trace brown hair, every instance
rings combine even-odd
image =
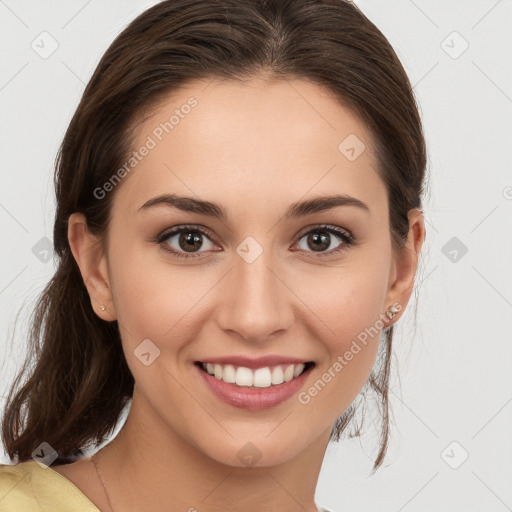
[[[390,228],[394,251],[402,250],[409,231],[408,210],[421,205],[426,159],[426,148],[419,114],[409,79],[387,39],[359,8],[348,0],[166,0],[143,12],[116,37],[101,59],[84,92],[59,149],[55,167],[56,213],[54,225],[54,247],[58,262],[56,273],[41,293],[31,321],[29,353],[10,390],[2,423],[2,437],[9,457],[20,462],[30,459],[32,451],[45,440],[58,452],[57,464],[72,462],[91,443],[100,444],[113,432],[123,409],[132,397],[134,381],[123,354],[118,323],[102,321],[94,312],[79,269],[70,250],[67,234],[68,218],[72,212],[83,212],[93,234],[105,236],[115,190],[98,200],[93,191],[107,181],[131,151],[134,122],[169,93],[195,79],[249,80],[262,74],[273,79],[304,78],[325,87],[372,128],[380,174],[388,189]],[[388,392],[393,326],[383,330],[377,369],[373,369],[360,397],[370,388],[378,394],[382,410],[381,446],[372,471],[381,465],[387,449],[389,433]],[[355,415],[355,401],[333,425],[331,440],[338,440]],[[35,362],[21,388],[16,389],[34,358]]]

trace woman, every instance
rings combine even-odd
[[[372,390],[381,398],[383,424],[380,450],[373,470],[382,464],[388,442],[388,384],[393,328],[410,300],[425,231],[421,208],[426,154],[420,118],[408,78],[388,41],[352,2],[340,0],[220,1],[166,0],[143,12],[120,34],[105,53],[87,87],[60,148],[55,177],[57,205],[53,242],[60,261],[55,275],[42,294],[33,322],[32,343],[41,343],[36,363],[20,388],[21,372],[11,391],[2,424],[3,443],[15,465],[0,468],[1,510],[174,511],[324,510],[313,497],[327,442],[338,439],[355,418],[355,399]],[[128,403],[128,418],[115,439],[88,458],[83,453],[108,438]]]

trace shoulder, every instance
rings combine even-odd
[[[0,510],[4,511],[17,510],[26,510],[30,512],[37,510],[38,506],[37,502],[33,496],[30,484],[30,474],[26,469],[26,463],[22,463],[14,466],[2,464],[0,466]]]
[[[100,512],[71,482],[49,467],[42,465],[35,461],[26,461],[15,465],[0,464],[0,511],[5,512],[38,512],[42,510],[50,512],[65,510],[71,512]]]

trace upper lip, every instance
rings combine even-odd
[[[219,364],[223,365],[230,364],[234,366],[240,366],[252,369],[287,364],[305,364],[313,361],[291,357],[274,355],[270,355],[258,358],[252,358],[245,356],[240,356],[233,355],[231,356],[206,358],[199,361],[199,362],[204,363]]]

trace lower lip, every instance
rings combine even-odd
[[[267,388],[254,388],[237,386],[236,384],[228,383],[216,378],[200,368],[195,364],[196,369],[203,380],[212,392],[225,402],[233,406],[244,409],[254,411],[266,409],[277,406],[298,392],[303,385],[309,374],[313,366],[309,367],[298,377],[278,385],[273,385]]]

